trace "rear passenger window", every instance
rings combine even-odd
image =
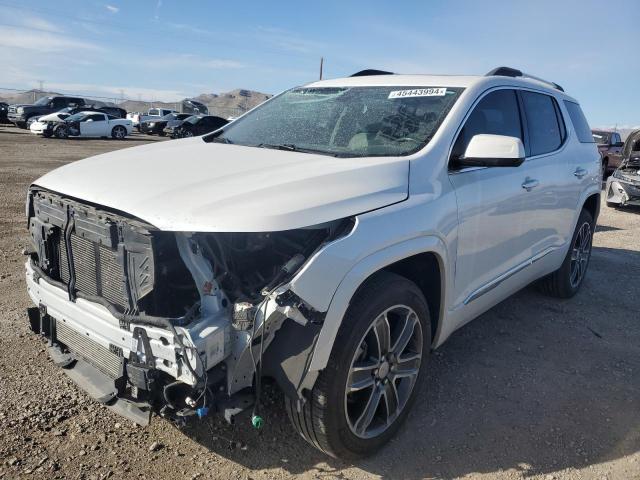
[[[502,89],[489,93],[478,103],[468,118],[455,143],[452,152],[453,159],[463,156],[468,144],[473,136],[479,134],[492,134],[516,137],[522,139],[522,132],[517,97],[513,90]]]
[[[551,152],[559,148],[563,141],[564,125],[560,126],[561,119],[557,115],[557,110],[553,98],[547,95],[525,91],[521,91],[527,123],[529,137],[530,155],[533,156]]]

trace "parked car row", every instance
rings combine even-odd
[[[141,131],[141,124],[145,122],[152,122],[159,120],[168,115],[174,114],[179,115],[185,115],[184,119],[192,115],[208,115],[208,107],[200,102],[190,99],[184,99],[180,105],[180,111],[167,108],[150,108],[147,113],[136,112],[132,112],[127,115],[127,118],[131,119],[135,128]]]
[[[168,135],[172,138],[183,138],[203,135],[217,130],[230,122],[222,117],[208,115],[202,116],[193,115],[183,119],[176,118],[168,121],[163,130],[164,135]]]
[[[28,128],[28,123],[32,118],[53,113],[68,107],[80,107],[84,106],[88,103],[85,99],[80,97],[58,96],[48,96],[41,98],[32,104],[18,104],[10,105],[8,109],[8,120],[20,128],[24,129]]]
[[[189,113],[182,113],[170,112],[161,117],[153,118],[139,122],[138,129],[141,133],[152,135],[156,134],[162,136],[166,135],[165,129],[169,123],[176,124],[176,121],[180,123],[191,116],[193,115]]]
[[[216,116],[208,115],[208,108],[202,103],[189,99],[182,101],[180,105],[180,112],[166,108],[150,108],[147,113],[129,112],[116,106],[72,96],[46,96],[31,104],[8,105],[0,102],[0,123],[4,120],[14,124],[20,128],[27,128],[33,133],[47,137],[66,138],[70,136],[109,137],[121,139],[132,133],[132,129],[136,128],[140,133],[178,138],[202,135],[212,132],[227,124],[229,120]]]
[[[116,117],[105,113],[101,111],[91,110],[85,110],[69,115],[66,113],[60,112],[40,117],[39,119],[31,123],[30,127],[30,131],[35,134],[40,134],[44,137],[53,137],[61,139],[67,138],[71,136],[76,137],[99,137],[112,138],[121,140],[132,133],[133,127],[131,120]]]

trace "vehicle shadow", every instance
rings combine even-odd
[[[215,418],[188,428],[183,433],[217,454],[252,469],[283,467],[290,475],[309,472],[317,476],[341,477],[341,469],[356,468],[387,479],[450,478],[469,474],[514,470],[525,476],[546,474],[569,468],[582,468],[640,452],[640,325],[637,320],[640,266],[640,251],[594,247],[590,269],[582,289],[572,300],[546,298],[531,285],[461,329],[432,355],[426,380],[420,387],[418,399],[404,427],[390,444],[370,458],[351,464],[329,458],[306,444],[290,426],[279,394],[273,388],[267,393],[262,413],[267,420],[264,429],[258,432],[251,429],[248,415],[241,416],[234,428]]]

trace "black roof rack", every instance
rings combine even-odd
[[[501,66],[503,67],[497,67],[488,72],[485,76],[499,76],[518,77],[523,77],[523,72],[517,69]]]
[[[536,80],[544,83],[551,86],[556,89],[560,91],[564,92],[564,90],[559,84],[545,80],[535,76],[524,73],[520,70],[509,67],[502,66],[493,69],[485,74],[485,76],[498,76],[519,77],[528,78]]]
[[[364,69],[349,76],[352,77],[367,76],[382,75],[393,75],[393,72],[384,71],[380,70],[372,69]]]

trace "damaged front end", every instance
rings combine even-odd
[[[34,187],[29,193],[27,212],[31,242],[26,265],[28,291],[36,306],[28,310],[32,329],[48,339],[50,357],[95,399],[142,425],[148,423],[152,411],[181,422],[192,416],[202,416],[213,408],[229,419],[252,403],[262,375],[273,377],[289,397],[302,401],[300,391],[325,313],[316,311],[289,289],[289,281],[318,249],[349,232],[353,225],[351,218],[291,231],[248,233],[193,233],[161,231],[137,219]]]
[[[633,205],[640,206],[640,130],[636,130],[628,136],[623,148],[622,162],[619,168],[615,170],[611,177],[608,178],[606,188],[606,201],[609,206],[618,206],[623,207],[627,205]]]

